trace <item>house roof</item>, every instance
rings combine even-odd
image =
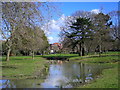
[[[52,44],[57,44],[57,45],[61,43],[54,43]]]

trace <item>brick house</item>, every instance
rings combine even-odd
[[[50,44],[50,53],[55,53],[62,49],[62,44],[58,43],[52,43],[54,44]]]

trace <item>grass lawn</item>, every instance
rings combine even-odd
[[[108,69],[104,69],[102,72],[102,73],[101,77],[97,79],[92,82],[90,82],[90,83],[85,85],[81,87],[77,87],[80,88],[118,88],[118,69],[117,65],[119,64],[113,64],[116,66],[114,68]]]
[[[74,60],[79,62],[90,63],[111,63],[120,61],[119,56],[107,56],[101,57],[98,56],[94,57],[73,57],[68,60]]]
[[[47,60],[39,56],[40,57],[36,56],[34,60],[32,60],[31,56],[11,56],[10,59],[10,61],[8,62],[5,61],[5,57],[2,58],[2,64],[1,68],[2,66],[2,71],[3,79],[6,78],[12,78],[10,79],[19,78],[24,78],[34,76],[35,73],[38,69],[39,71],[42,70],[44,68],[47,61]]]

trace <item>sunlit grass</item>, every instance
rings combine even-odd
[[[35,71],[39,69],[42,69],[43,68],[45,63],[46,63],[47,60],[46,60],[41,57],[35,57],[35,58],[33,61],[32,58],[29,56],[12,56],[11,58],[10,56],[10,61],[8,62],[5,61],[5,57],[3,57],[2,62],[2,74],[4,79],[4,77],[7,78],[14,78],[18,77],[22,75],[23,76],[30,76],[34,75]]]
[[[119,79],[118,74],[118,64],[115,64],[114,68],[108,69],[103,70],[101,77],[92,82],[90,82],[90,83],[85,85],[81,87],[78,88],[118,88],[118,77]]]
[[[70,60],[74,60],[82,62],[93,63],[109,63],[116,62],[120,61],[119,56],[109,56],[101,57],[97,56],[99,57],[74,57],[70,58]]]

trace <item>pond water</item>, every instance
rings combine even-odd
[[[95,79],[96,77],[100,75],[101,71],[105,68],[107,68],[102,66],[104,65],[96,64],[86,64],[74,62],[62,62],[60,63],[54,63],[49,66],[49,70],[48,74],[43,77],[45,78],[41,77],[43,78],[40,77],[36,79],[26,79],[22,80],[16,79],[12,80],[8,79],[10,80],[0,80],[0,88],[72,88],[77,86],[78,84],[79,86],[84,84],[90,81]],[[42,84],[41,82],[42,79]]]

